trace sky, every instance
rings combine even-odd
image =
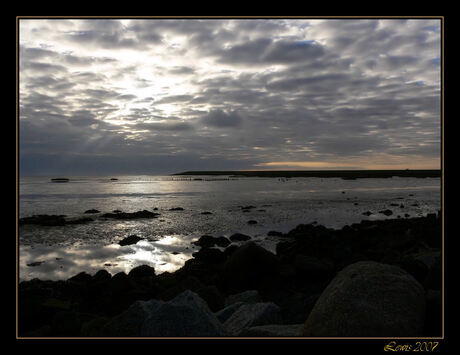
[[[190,170],[238,170],[411,169],[439,169],[441,150],[441,19],[189,19],[23,19],[19,19],[19,171],[21,176],[42,175],[167,174]]]

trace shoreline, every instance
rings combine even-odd
[[[223,175],[250,177],[282,177],[286,178],[303,177],[337,178],[347,179],[370,178],[412,177],[420,178],[437,177],[441,177],[441,169],[429,169],[411,170],[407,169],[405,170],[270,170],[248,171],[189,171],[172,174],[173,176],[190,175],[216,176]]]
[[[93,275],[82,272],[66,280],[54,281],[36,279],[19,282],[19,336],[131,336],[128,331],[117,333],[115,325],[131,312],[133,307],[141,302],[155,302],[170,306],[188,292],[205,304],[210,317],[217,317],[222,312],[230,312],[231,298],[242,300],[240,306],[255,307],[250,304],[269,304],[272,310],[276,308],[277,317],[261,325],[270,326],[280,334],[286,334],[295,329],[299,336],[301,327],[308,319],[320,297],[330,283],[345,269],[360,262],[372,262],[397,267],[409,275],[423,290],[427,306],[423,316],[429,319],[440,319],[442,245],[441,218],[439,213],[420,217],[404,219],[366,220],[336,230],[315,224],[301,224],[286,233],[281,233],[274,253],[269,252],[241,234],[228,241],[213,236],[203,237],[194,244],[201,247],[177,272],[156,274],[154,268],[146,265],[135,267],[127,274],[122,272],[112,275],[103,268]],[[425,323],[416,335],[438,336],[441,328],[439,321]],[[245,327],[229,334],[234,337],[243,334],[265,334],[268,330]],[[246,241],[238,247],[231,242],[238,239]],[[248,292],[254,296],[247,298]],[[230,330],[228,323],[224,328]],[[215,248],[225,245],[224,249]]]

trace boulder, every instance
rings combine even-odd
[[[141,265],[131,269],[131,270],[128,274],[129,277],[139,278],[140,277],[148,277],[155,276],[155,269],[152,267],[148,265]]]
[[[320,296],[304,325],[303,335],[309,337],[379,337],[420,336],[423,329],[425,312],[425,299],[423,287],[409,274],[399,267],[370,261],[361,261],[346,267],[334,278]]]
[[[227,332],[231,335],[236,336],[240,336],[242,332],[251,327],[270,324],[278,324],[282,322],[280,311],[280,308],[275,304],[271,302],[262,303],[245,304],[238,308],[226,322],[225,320],[224,326]]]
[[[220,250],[216,248],[203,248],[199,250],[199,251],[192,254],[193,257],[201,262],[208,264],[218,264],[224,262],[226,259],[226,255]]]
[[[155,218],[160,215],[157,213],[151,212],[147,210],[144,210],[131,213],[119,211],[120,210],[114,210],[113,213],[106,213],[101,216],[102,217],[107,218],[120,219],[124,219],[128,220],[133,219],[151,218]]]
[[[225,300],[225,305],[227,306],[231,305],[235,303],[243,302],[247,304],[250,303],[256,303],[262,301],[259,292],[256,290],[248,290],[237,294],[229,295]]]
[[[277,273],[278,269],[278,259],[274,254],[253,242],[249,242],[241,246],[230,255],[223,266],[222,279],[223,287],[229,292],[238,293],[250,289],[257,289],[269,287]]]
[[[87,214],[91,214],[100,213],[100,211],[96,209],[91,209],[87,210],[83,213]]]
[[[319,258],[314,256],[302,255],[296,255],[294,262],[295,267],[298,274],[302,276],[307,277],[314,280],[327,278],[332,276],[334,272],[334,265],[332,261],[326,258]]]
[[[251,239],[251,237],[250,236],[239,233],[234,233],[236,234],[231,235],[229,239],[232,241],[246,241]]]
[[[187,290],[168,302],[152,299],[148,301],[137,301],[130,306],[125,312],[114,318],[103,327],[103,333],[107,336],[129,336],[152,337],[180,337],[195,336],[218,337],[225,336],[226,333],[222,325],[210,310],[206,303],[194,292]]]
[[[247,337],[299,337],[302,335],[303,323],[299,324],[286,324],[288,325],[280,324],[274,324],[257,326],[248,328],[244,330],[240,333],[240,336]]]
[[[203,247],[214,247],[212,246],[226,247],[231,243],[228,239],[222,236],[220,237],[215,237],[207,235],[202,235],[197,241],[193,242],[192,243],[192,244]]]
[[[215,313],[215,315],[217,318],[222,324],[232,316],[238,309],[239,308],[245,304],[244,302],[237,302],[230,305]]]
[[[143,239],[144,238],[141,238],[136,235],[130,235],[119,242],[119,245],[122,246],[130,245],[135,244],[139,241]]]

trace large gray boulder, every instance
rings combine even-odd
[[[182,293],[172,300],[168,302],[154,299],[147,301],[136,301],[124,312],[106,324],[103,329],[103,333],[108,336],[173,337],[194,337],[198,336],[215,337],[225,336],[226,333],[222,325],[208,307],[206,303],[194,292],[187,290]]]
[[[370,261],[362,261],[348,266],[335,277],[323,292],[312,310],[304,325],[303,336],[312,337],[380,337],[420,336],[424,326],[425,304],[424,289],[412,276],[399,267]]]
[[[274,324],[278,324],[282,322],[280,309],[276,304],[270,302],[245,304],[241,306],[225,321],[224,326],[228,333],[233,336],[240,336],[242,332],[249,328],[262,325]]]

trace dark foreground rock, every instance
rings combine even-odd
[[[101,332],[107,336],[124,337],[136,336],[147,337],[182,337],[195,336],[218,337],[227,335],[223,326],[212,312],[204,301],[195,293],[191,291],[185,291],[174,299],[168,302],[153,299],[148,301],[137,301],[130,306],[127,310],[104,325]]]
[[[420,218],[365,221],[336,230],[315,224],[302,224],[282,236],[274,254],[252,241],[232,244],[221,250],[230,241],[205,235],[194,243],[201,248],[177,272],[156,274],[153,267],[146,265],[136,267],[127,274],[123,272],[113,275],[102,269],[94,275],[82,272],[66,280],[54,281],[33,280],[20,282],[18,290],[18,327],[20,336],[122,336],[148,334],[179,336],[223,336],[297,336],[300,324],[305,324],[303,336],[353,336],[380,335],[385,336],[442,336],[442,284],[441,223],[439,214]],[[193,325],[200,317],[203,327]],[[266,311],[272,316],[258,317]],[[188,314],[191,318],[181,319]]]
[[[406,272],[399,267],[373,262],[358,262],[347,267],[338,274],[323,292],[310,314],[304,326],[303,335],[315,337],[327,336],[338,337],[413,337],[422,335],[425,313],[425,298],[423,286]]]

